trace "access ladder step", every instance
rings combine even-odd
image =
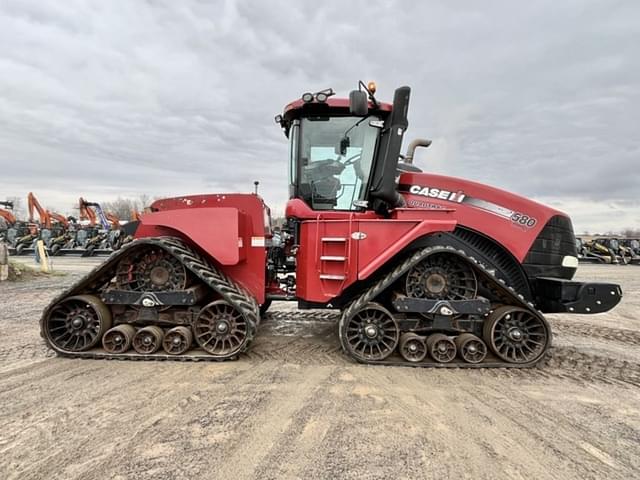
[[[334,261],[341,262],[346,261],[346,257],[344,256],[330,256],[324,255],[320,257],[320,260],[325,261]]]
[[[345,280],[345,276],[343,275],[324,274],[320,274],[320,279],[324,280],[328,280],[341,281]]]

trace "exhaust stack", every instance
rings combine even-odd
[[[404,163],[408,164],[412,164],[416,148],[419,147],[429,147],[433,141],[426,139],[415,139],[409,144],[406,155],[404,157]]]

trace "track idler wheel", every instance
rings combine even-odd
[[[470,333],[464,333],[455,338],[455,344],[459,355],[461,359],[468,363],[477,364],[482,362],[486,358],[487,352],[486,344],[478,337]]]
[[[438,362],[443,363],[449,363],[455,358],[457,349],[455,342],[445,335],[436,333],[431,335],[427,339],[427,345],[428,351],[432,358]]]
[[[547,349],[550,342],[550,329],[545,319],[521,307],[509,306],[502,306],[493,311],[485,321],[483,329],[484,340],[496,356],[507,362],[521,364],[534,362],[541,358]]]
[[[131,325],[122,324],[124,325],[119,325],[107,331],[102,338],[102,344],[105,351],[112,354],[119,354],[128,351],[131,345],[136,332],[135,328]]]
[[[370,303],[354,313],[341,324],[340,336],[343,348],[347,353],[358,360],[363,362],[383,360],[393,353],[398,344],[400,335],[398,325],[392,314],[380,304]]]
[[[87,350],[99,343],[104,333],[111,327],[112,319],[110,310],[98,297],[91,295],[79,295],[67,298],[55,305],[49,312],[45,321],[45,332],[49,341],[58,349],[69,352],[78,352]]]
[[[164,337],[163,346],[166,353],[173,355],[179,355],[185,353],[191,346],[193,338],[192,332],[189,328],[182,326],[178,326],[167,331]]]
[[[402,357],[409,362],[415,363],[423,361],[426,357],[427,354],[426,337],[421,336],[414,333],[403,333],[400,338],[399,351]]]
[[[221,358],[227,358],[241,352],[248,339],[249,329],[246,319],[235,307],[223,300],[218,300],[207,305],[201,310],[193,324],[192,328],[196,341],[200,347],[213,356]]]
[[[154,353],[160,349],[162,345],[164,334],[163,330],[157,326],[148,326],[138,330],[138,331],[133,338],[133,347],[136,352],[142,354],[150,354]]]

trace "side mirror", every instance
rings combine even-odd
[[[349,103],[350,113],[355,116],[364,116],[368,114],[368,99],[366,91],[356,90],[352,90],[349,95]]]

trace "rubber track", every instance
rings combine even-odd
[[[44,310],[40,321],[41,335],[49,347],[61,356],[76,358],[149,360],[206,360],[217,361],[234,358],[249,347],[255,335],[259,320],[259,307],[255,299],[243,288],[233,281],[180,239],[173,237],[151,237],[136,240],[125,245],[119,250],[111,255],[108,259],[55,298]],[[187,353],[177,356],[160,353],[146,355],[136,353],[110,354],[101,350],[91,350],[83,352],[72,352],[61,349],[48,340],[45,330],[45,322],[49,312],[57,303],[70,296],[85,293],[95,294],[100,292],[113,278],[115,269],[119,261],[136,250],[148,246],[159,247],[180,260],[183,265],[203,282],[242,313],[249,327],[246,340],[242,349],[227,357],[212,356],[201,350],[196,350],[194,354]]]
[[[475,258],[468,255],[463,250],[459,250],[449,246],[435,246],[421,249],[417,251],[362,294],[343,311],[339,324],[339,330],[340,342],[345,353],[360,363],[397,366],[453,368],[526,368],[535,366],[546,358],[552,339],[550,326],[540,311],[536,310],[533,304],[526,301],[524,297],[496,276]],[[489,359],[480,364],[472,364],[461,361],[457,357],[452,363],[438,363],[431,360],[414,363],[406,361],[400,357],[396,360],[393,356],[380,361],[372,361],[364,362],[350,355],[346,346],[346,342],[342,334],[343,326],[348,319],[367,304],[371,302],[413,267],[435,253],[445,253],[455,255],[464,259],[482,276],[481,280],[484,287],[489,289],[504,304],[522,307],[543,321],[550,335],[547,349],[537,360],[526,363],[509,363],[498,360]]]

